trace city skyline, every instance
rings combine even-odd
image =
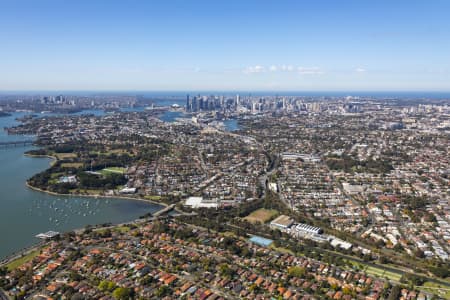
[[[372,3],[357,1],[316,1],[312,3],[304,1],[230,1],[215,3],[204,1],[125,2],[117,1],[80,1],[69,3],[50,1],[3,1],[0,5],[0,37],[2,44],[0,51],[0,91],[23,90],[67,90],[120,91],[124,90],[161,91],[173,90],[276,91],[450,91],[450,41],[450,22],[446,17],[450,3],[443,1],[424,2],[420,1],[379,1]]]

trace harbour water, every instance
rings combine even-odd
[[[225,130],[230,131],[235,131],[240,129],[240,127],[237,120],[235,119],[230,119],[223,121],[225,129]]]
[[[89,224],[93,225],[110,222],[115,223],[130,221],[150,212],[154,212],[162,208],[161,206],[140,201],[117,199],[53,196],[28,189],[25,185],[26,180],[34,174],[46,169],[49,165],[51,159],[43,158],[33,158],[24,156],[23,153],[32,147],[1,147],[0,152],[0,258],[11,254],[38,241],[34,236],[39,233],[51,230],[62,232],[84,227]],[[31,137],[17,136],[9,136],[3,131],[4,127],[16,124],[15,118],[24,114],[15,112],[12,117],[0,117],[0,142],[26,139]]]
[[[73,196],[55,196],[31,190],[25,186],[26,180],[33,175],[48,168],[52,159],[44,158],[33,158],[22,155],[32,147],[0,147],[0,259],[37,242],[35,235],[39,233],[51,230],[62,232],[95,224],[110,223],[119,223],[133,220],[147,213],[159,210],[162,206],[135,200],[121,199],[92,198]],[[23,136],[7,135],[3,128],[19,124],[15,119],[28,113],[13,113],[11,117],[0,117],[0,142],[27,140],[34,138],[29,136]],[[187,117],[181,111],[167,111],[161,115],[160,119],[166,122],[174,122],[178,118]],[[224,121],[225,129],[231,131],[239,129],[236,120],[232,119]],[[102,110],[90,110],[76,113],[77,114],[85,114],[104,115]],[[38,114],[39,117],[50,117],[54,114]],[[139,108],[132,111],[139,111],[144,109]]]

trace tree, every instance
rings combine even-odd
[[[115,283],[110,281],[104,280],[99,283],[98,288],[102,291],[113,291],[116,287]]]
[[[293,266],[288,269],[288,273],[290,276],[302,278],[305,274],[306,272],[305,268],[297,266]]]
[[[348,295],[352,294],[353,291],[352,290],[349,286],[344,286],[342,289],[343,294]]]
[[[69,278],[73,281],[81,281],[83,278],[83,276],[82,276],[76,272],[74,271],[70,271],[69,276]]]
[[[235,273],[233,269],[229,267],[229,265],[225,263],[224,263],[219,266],[219,268],[220,274],[229,278],[231,278],[234,274]]]
[[[379,259],[379,263],[381,264],[385,264],[389,263],[389,261],[384,255],[380,255]]]
[[[169,294],[170,292],[170,288],[168,286],[164,285],[163,285],[156,291],[155,295],[160,298],[162,298],[164,296]]]
[[[119,287],[114,290],[112,294],[115,299],[121,300],[125,300],[131,298],[132,294],[132,292],[131,290],[127,288]]]
[[[446,278],[446,277],[450,276],[450,269],[448,264],[444,264],[443,266],[431,267],[430,269],[433,274],[437,276],[442,278]]]
[[[421,249],[417,249],[414,253],[415,256],[419,258],[425,258],[425,254],[424,253]]]
[[[395,285],[391,290],[390,294],[389,295],[388,300],[397,300],[399,298],[401,290],[399,286],[397,285]]]

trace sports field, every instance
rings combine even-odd
[[[346,260],[348,259],[345,260],[349,262],[354,266],[355,266],[359,268],[364,272],[370,275],[383,278],[387,278],[394,281],[399,282],[401,277],[401,274],[372,266],[370,266],[361,262],[357,262],[352,260]]]
[[[270,220],[276,216],[277,214],[278,216],[278,211],[276,210],[270,209],[272,210],[262,208],[257,210],[256,210],[251,213],[247,216],[244,219],[252,223],[254,223],[259,222],[264,223]]]
[[[387,278],[394,281],[399,282],[401,277],[401,274],[396,273],[371,266],[367,266],[364,270],[367,274],[383,278]]]

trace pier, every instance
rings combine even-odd
[[[48,240],[53,239],[60,236],[60,233],[55,231],[47,231],[49,232],[41,233],[35,236],[37,238],[44,240]]]
[[[23,140],[19,141],[14,141],[4,142],[0,142],[0,148],[17,147],[29,146],[33,144],[35,142],[32,140]]]

